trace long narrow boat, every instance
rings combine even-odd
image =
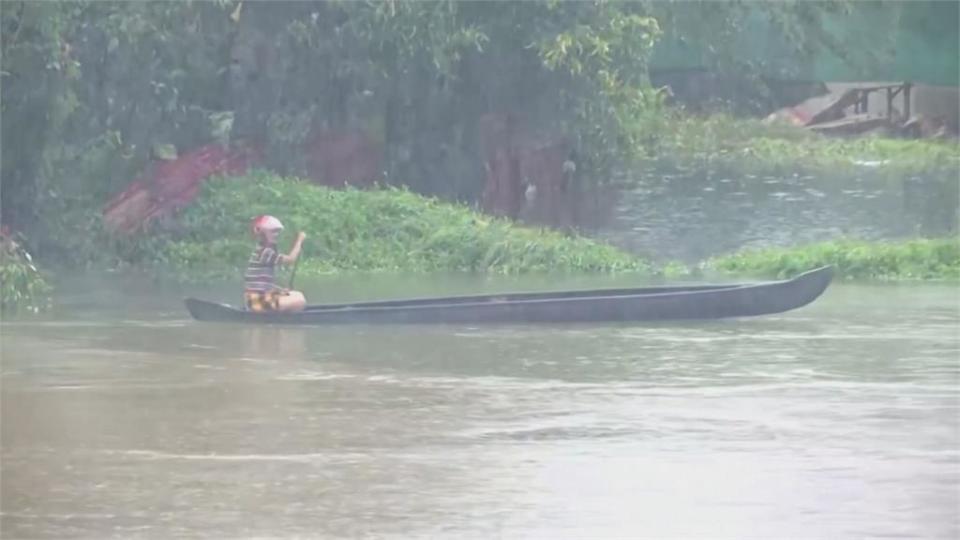
[[[293,313],[271,313],[253,312],[191,298],[184,300],[192,318],[202,321],[239,322],[266,324],[295,324],[318,325],[359,323],[363,324],[512,323],[549,323],[684,320],[755,316],[783,312],[804,306],[820,296],[833,279],[832,267],[824,267],[803,273],[789,280],[771,282],[570,291],[446,297],[308,306],[304,311]]]

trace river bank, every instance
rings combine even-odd
[[[735,117],[726,114],[692,115],[668,108],[657,121],[658,132],[650,137],[646,160],[641,161],[641,170],[662,167],[664,163],[688,169],[725,170],[743,175],[822,174],[857,174],[865,167],[893,176],[933,174],[947,174],[955,178],[960,168],[960,143],[955,138],[939,139],[909,139],[884,136],[878,134],[855,137],[828,137],[800,127],[756,119]]]
[[[787,277],[811,268],[829,265],[834,267],[839,278],[847,280],[880,281],[960,280],[960,238],[941,238],[937,239],[917,239],[893,242],[872,242],[844,239],[787,248],[771,248],[755,250],[745,250],[729,255],[712,258],[704,263],[704,267],[727,274],[744,276]]]
[[[254,243],[249,231],[249,218],[262,213],[279,216],[286,228],[278,243],[288,247],[297,231],[307,231],[303,260],[298,269],[302,276],[341,272],[475,272],[510,274],[532,272],[649,272],[653,269],[644,260],[601,242],[549,230],[526,227],[479,213],[469,208],[395,188],[364,190],[336,190],[257,170],[244,177],[217,179],[206,182],[200,197],[171,224],[115,245],[123,263],[136,267],[166,269],[184,278],[233,276],[240,271]]]
[[[185,282],[231,278],[239,274],[251,245],[246,221],[258,212],[278,214],[288,225],[288,237],[298,228],[311,233],[299,272],[301,276],[357,272],[427,273],[474,272],[499,274],[548,273],[624,273],[675,278],[708,274],[735,277],[777,278],[824,264],[836,265],[839,279],[880,280],[960,280],[956,235],[957,207],[957,172],[960,168],[960,146],[952,140],[909,140],[875,137],[848,139],[829,138],[798,128],[721,115],[698,117],[670,110],[661,119],[664,126],[628,179],[617,182],[637,191],[625,198],[620,218],[627,231],[651,231],[632,240],[602,231],[591,231],[584,237],[528,227],[478,213],[474,209],[394,188],[336,191],[261,171],[245,177],[208,181],[200,198],[176,218],[133,238],[110,237],[99,222],[99,208],[86,199],[68,204],[69,212],[54,212],[42,228],[41,271],[14,256],[1,261],[4,311],[40,310],[49,300],[49,284],[57,274],[75,272],[78,268],[146,271],[167,279]]]
[[[885,241],[837,240],[779,248],[738,250],[691,265],[674,262],[655,264],[642,257],[591,239],[526,227],[477,213],[470,209],[396,189],[366,191],[329,189],[260,172],[248,176],[209,182],[199,200],[179,217],[175,226],[118,247],[125,262],[137,268],[166,268],[187,280],[236,276],[241,270],[252,243],[248,231],[247,214],[275,213],[288,224],[280,243],[286,245],[298,229],[310,232],[299,271],[304,276],[344,272],[396,272],[419,273],[469,272],[507,274],[538,273],[630,273],[652,276],[690,273],[699,267],[732,276],[785,277],[817,266],[834,265],[843,279],[960,279],[960,241],[950,238]]]
[[[298,201],[288,206],[284,246],[297,229],[311,231],[298,272],[301,279],[340,274],[439,274],[568,275],[620,274],[647,280],[775,279],[787,277],[818,266],[834,265],[839,280],[876,281],[960,281],[960,239],[947,238],[888,241],[837,240],[790,247],[742,250],[691,264],[674,261],[656,263],[598,241],[565,236],[551,231],[529,229],[474,213],[470,210],[398,190],[372,191],[333,191],[294,181],[261,178],[259,183],[247,178],[214,181],[196,205],[163,230],[132,240],[114,243],[115,271],[150,274],[153,278],[187,284],[236,280],[251,247],[244,208],[263,213],[286,200]],[[54,267],[46,274],[7,257],[0,264],[3,281],[3,305],[6,312],[44,310],[50,303],[50,283],[74,272]]]

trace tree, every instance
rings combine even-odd
[[[267,142],[270,166],[294,174],[302,168],[301,142],[316,128],[361,128],[385,145],[387,156],[387,180],[430,193],[470,200],[482,189],[476,126],[482,114],[497,111],[521,112],[530,127],[568,136],[592,178],[604,178],[611,166],[647,151],[664,125],[661,94],[649,85],[648,72],[659,38],[709,37],[709,57],[719,66],[738,66],[737,43],[747,21],[760,14],[791,36],[790,46],[801,52],[837,46],[819,24],[823,15],[844,10],[845,2],[805,3],[556,1],[500,2],[433,0],[245,2],[241,0],[162,2],[106,2],[80,0],[64,2],[4,2],[2,11],[3,221],[53,239],[80,219],[93,220],[102,201],[145,166],[154,149],[188,148],[214,140],[259,139]]]

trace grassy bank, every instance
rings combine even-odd
[[[884,173],[896,174],[947,173],[955,176],[960,169],[960,144],[955,140],[915,140],[878,136],[842,138],[824,136],[803,128],[717,114],[703,117],[674,112],[668,113],[669,119],[663,122],[663,131],[658,135],[650,153],[651,159],[679,164],[689,168],[722,168],[745,174],[820,173],[838,174],[853,173],[860,169],[880,167]]]
[[[703,265],[708,269],[734,275],[779,278],[788,277],[809,269],[826,265],[834,265],[838,278],[860,280],[960,280],[960,238],[943,238],[939,239],[919,239],[896,242],[869,242],[854,240],[839,240],[788,248],[774,248],[744,251],[711,259]]]
[[[504,274],[534,272],[630,272],[681,279],[697,272],[676,262],[655,268],[648,262],[603,243],[546,230],[527,228],[462,207],[399,189],[371,190],[334,190],[260,171],[241,177],[207,181],[199,198],[178,217],[171,227],[117,246],[117,258],[137,267],[150,268],[185,281],[215,278],[235,278],[241,274],[253,243],[248,227],[250,217],[263,213],[278,215],[287,226],[280,240],[281,249],[287,249],[297,230],[309,233],[298,272],[302,275],[348,272],[483,272]],[[840,240],[796,247],[744,251],[707,260],[699,268],[733,276],[777,278],[791,276],[818,266],[834,265],[840,279],[877,280],[960,280],[960,240],[952,238],[887,242]]]
[[[673,262],[657,269],[645,261],[606,244],[549,231],[529,228],[481,214],[467,208],[397,189],[367,191],[334,190],[258,171],[244,177],[208,181],[199,199],[180,216],[172,230],[147,236],[121,249],[121,257],[136,264],[169,270],[185,280],[222,277],[237,278],[254,243],[248,230],[249,217],[263,213],[276,214],[287,225],[279,244],[285,250],[298,230],[309,233],[298,273],[304,275],[343,272],[478,272],[501,273],[549,272],[631,272],[675,278],[691,275],[691,270]],[[919,239],[899,242],[873,242],[841,240],[796,247],[745,251],[711,259],[700,266],[706,270],[736,276],[783,278],[823,265],[834,265],[840,279],[889,280],[960,279],[960,239]]]
[[[238,276],[254,243],[248,229],[250,217],[263,213],[278,215],[287,227],[279,242],[285,250],[298,230],[309,233],[298,272],[302,275],[346,271],[388,271],[421,272],[459,271],[509,273],[549,271],[572,272],[650,272],[649,264],[616,248],[584,238],[566,236],[557,232],[528,228],[477,213],[471,209],[397,189],[365,191],[328,189],[292,179],[284,179],[265,172],[256,172],[244,177],[208,181],[197,201],[184,211],[173,228],[119,247],[123,259],[135,264],[170,268],[182,276]]]
[[[277,214],[288,226],[280,244],[285,250],[297,229],[310,234],[298,273],[304,275],[338,272],[481,272],[500,273],[549,272],[633,272],[679,279],[694,275],[700,268],[733,276],[782,277],[825,264],[835,265],[840,278],[864,280],[960,280],[960,241],[952,239],[870,242],[842,240],[792,248],[747,251],[718,257],[692,268],[674,262],[655,269],[648,262],[610,246],[587,239],[524,227],[458,206],[397,189],[335,191],[259,171],[242,178],[208,181],[200,198],[168,226],[132,241],[111,239],[103,232],[100,218],[101,202],[89,194],[53,199],[43,206],[38,229],[26,231],[34,242],[31,247],[45,268],[60,272],[128,266],[187,281],[215,278],[237,279],[253,244],[247,228],[249,218],[259,213]],[[795,174],[860,175],[865,168],[897,178],[915,174],[934,174],[951,182],[960,170],[960,146],[956,141],[910,140],[879,137],[829,138],[798,128],[721,115],[700,117],[667,110],[650,133],[649,174],[661,175],[663,161],[688,170],[726,170],[733,174],[782,176]],[[0,306],[4,312],[40,310],[49,303],[50,286],[32,262],[16,254],[0,259]]]

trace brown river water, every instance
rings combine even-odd
[[[200,323],[187,319],[177,290],[116,291],[68,296],[56,313],[39,319],[6,320],[0,327],[2,342],[2,493],[1,538],[587,538],[956,538],[960,533],[960,351],[958,289],[947,285],[851,285],[835,283],[818,302],[791,313],[755,319],[651,325],[349,327],[277,328]],[[349,296],[359,290],[372,297],[402,288],[371,279],[355,287],[317,284],[307,293]],[[495,289],[498,283],[430,283],[412,287],[418,291]]]

